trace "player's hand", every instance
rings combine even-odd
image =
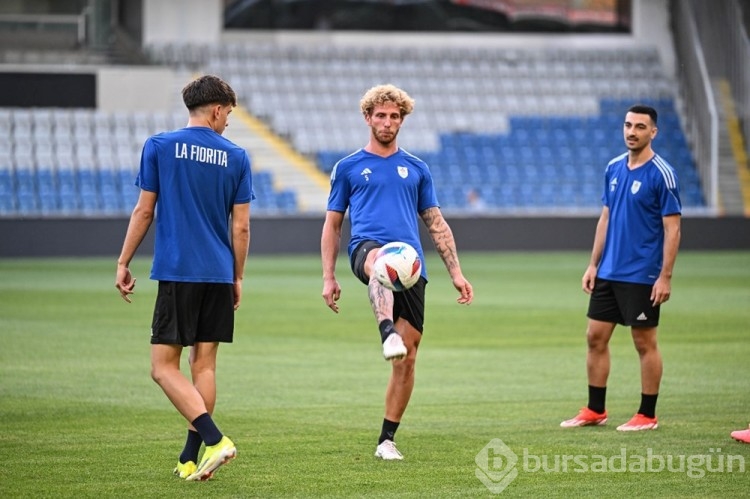
[[[136,278],[133,277],[128,267],[122,266],[118,266],[116,277],[115,287],[119,290],[121,296],[126,302],[131,303],[129,295],[134,293],[134,289],[136,282]]]
[[[460,294],[460,296],[457,300],[457,303],[462,304],[468,305],[472,303],[474,295],[472,285],[462,276],[461,276],[453,280],[453,284],[456,289]]]
[[[338,282],[334,279],[324,280],[324,284],[323,289],[322,296],[326,304],[333,312],[337,313],[339,312],[339,308],[336,302],[339,300],[341,293],[341,289]]]
[[[582,289],[586,294],[592,294],[594,288],[597,271],[596,267],[592,266],[588,266],[582,278]]]
[[[242,294],[242,279],[235,279],[233,283],[234,293],[234,303],[233,307],[235,311],[239,308],[241,300]]]
[[[653,286],[650,298],[654,307],[668,301],[671,295],[671,280],[667,277],[660,276],[655,282]]]

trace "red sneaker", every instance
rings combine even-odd
[[[642,414],[635,414],[628,422],[617,427],[617,431],[632,431],[653,430],[658,428],[658,422],[656,417],[650,418]]]
[[[750,428],[744,430],[733,431],[730,435],[734,439],[740,442],[746,443],[750,444]]]
[[[564,428],[587,426],[595,426],[604,425],[607,421],[607,415],[606,411],[603,413],[598,413],[589,409],[588,407],[583,407],[579,412],[577,416],[571,419],[561,422],[560,426]]]

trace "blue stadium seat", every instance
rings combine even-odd
[[[40,211],[44,214],[53,214],[59,211],[59,204],[57,178],[56,171],[49,169],[42,169],[37,172],[37,180],[39,203]]]
[[[58,190],[60,211],[64,214],[73,214],[79,209],[78,190],[75,178],[75,172],[71,169],[62,169],[57,171]]]
[[[12,196],[14,192],[14,175],[10,169],[1,168],[0,171],[0,197],[5,197]]]
[[[120,186],[120,202],[125,212],[128,213],[132,212],[140,194],[140,189],[131,183],[129,184],[125,184]]]
[[[673,100],[656,91],[650,93],[651,60],[633,56],[634,51],[587,51],[585,56],[562,49],[556,52],[567,62],[563,64],[542,50],[528,54],[520,48],[517,68],[484,60],[483,82],[465,78],[469,100],[444,95],[445,91],[456,94],[456,66],[446,65],[445,84],[427,85],[417,97],[426,110],[439,109],[435,115],[416,114],[411,121],[410,137],[434,137],[428,148],[423,141],[417,142],[422,150],[410,150],[430,166],[442,205],[459,209],[466,205],[466,189],[471,186],[479,190],[487,205],[508,208],[596,207],[600,202],[603,169],[607,162],[624,151],[620,129],[624,111],[634,103],[633,91],[640,97],[636,100],[658,108],[660,132],[654,148],[672,163],[679,175],[685,205],[704,205],[700,179]],[[147,134],[184,125],[184,116],[154,116],[144,113],[115,115],[91,111],[65,112],[42,110],[35,114],[21,109],[16,123],[8,123],[0,140],[0,212],[22,208],[26,212],[54,210],[55,205],[63,213],[128,213],[140,193],[133,183],[136,175],[137,152]],[[348,139],[361,140],[361,133],[349,134],[350,122],[318,133],[285,107],[306,109],[317,102],[337,102],[335,93],[346,87],[339,85],[334,91],[326,68],[350,68],[337,51],[315,59],[316,72],[296,58],[294,64],[285,58],[287,48],[273,47],[247,61],[248,51],[218,47],[212,51],[216,69],[222,69],[262,97],[263,107],[249,106],[267,117],[314,156],[320,169],[328,174],[338,160],[350,153]],[[255,208],[269,212],[293,212],[299,209],[294,191],[277,191],[270,172],[254,172]],[[191,49],[177,43],[168,50],[158,51],[163,57],[175,57],[184,62]],[[316,91],[313,98],[296,90],[292,100],[285,97],[290,87],[298,90],[300,80]],[[409,59],[439,73],[442,69],[419,59],[416,51]],[[264,69],[260,73],[246,70],[250,64]],[[368,67],[358,65],[358,71],[367,72]],[[501,97],[496,92],[506,81]],[[313,53],[323,48],[309,47]]]
[[[277,193],[277,206],[279,210],[285,213],[293,213],[297,211],[297,201],[296,196],[294,192],[290,190],[285,190]]]
[[[32,193],[22,193],[18,192],[16,197],[17,205],[17,213],[24,215],[31,215],[35,214],[39,211],[39,207],[38,200],[36,195]]]
[[[5,215],[9,215],[15,212],[15,195],[14,176],[11,170],[7,169],[0,169],[0,214]]]
[[[80,195],[80,207],[83,213],[89,215],[98,214],[100,207],[99,197],[97,191],[93,187],[93,186],[85,184],[81,186]]]

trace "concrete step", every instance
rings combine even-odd
[[[266,171],[271,172],[276,190],[293,190],[297,197],[299,210],[304,213],[324,213],[328,195],[328,185],[326,177],[317,168],[315,164],[295,151],[289,144],[274,134],[265,124],[238,107],[224,135],[228,138],[248,151],[254,171]]]
[[[727,98],[731,99],[731,96],[727,96],[726,90],[719,81],[714,81],[713,86],[718,101],[717,112],[719,119],[718,169],[717,176],[720,210],[727,215],[744,215],[744,206],[740,184],[737,174],[737,162],[734,156],[727,123],[727,106],[733,106],[732,101],[728,102]]]

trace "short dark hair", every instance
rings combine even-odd
[[[638,104],[631,106],[627,111],[638,114],[645,114],[649,115],[654,125],[656,125],[658,120],[658,114],[656,110],[652,107],[645,105]]]
[[[227,83],[217,76],[209,75],[204,75],[192,81],[185,86],[182,91],[183,100],[186,106],[190,111],[208,104],[215,104],[236,106],[237,102],[236,95],[233,89]]]

